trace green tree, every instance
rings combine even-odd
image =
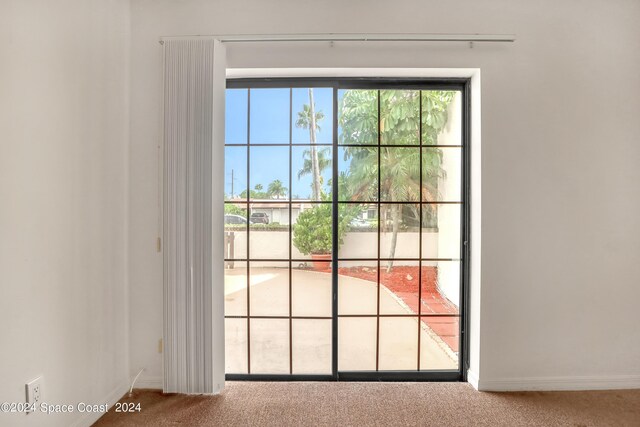
[[[268,186],[267,191],[267,195],[270,197],[275,198],[286,197],[287,193],[287,189],[280,180],[273,180]]]
[[[254,187],[257,192],[261,192],[263,189],[263,185],[261,184],[256,184],[255,187]]]
[[[270,196],[266,193],[268,192],[260,191],[261,189],[262,191],[262,186],[263,185],[260,184],[256,185],[256,190],[250,190],[249,194],[251,199],[264,199],[269,197]],[[239,195],[238,197],[241,199],[246,199],[247,197],[247,190],[243,190]],[[257,187],[260,187],[260,190],[258,190]]]
[[[227,203],[225,203],[224,208],[225,215],[226,214],[233,214],[242,216],[245,218],[247,217],[246,213],[246,209],[241,208],[233,204]]]
[[[421,193],[423,200],[437,200],[439,178],[445,175],[441,167],[442,153],[438,148],[422,150],[422,186],[420,186],[420,150],[409,147],[393,147],[393,145],[412,146],[436,144],[438,135],[446,126],[448,106],[455,92],[445,91],[386,90],[347,90],[339,104],[340,143],[360,146],[345,148],[345,160],[351,160],[349,169],[340,186],[346,189],[345,198],[355,200],[376,200],[378,191],[378,161],[380,165],[380,201],[419,202]],[[389,258],[394,259],[397,242],[397,236],[402,218],[402,205],[386,204],[381,207],[381,214],[391,219],[392,242],[390,248]],[[377,144],[378,136],[382,145],[380,152],[371,144]],[[422,125],[420,121],[420,106],[422,102]],[[387,271],[391,270],[393,262],[389,261]],[[417,211],[410,216],[418,217]],[[378,121],[378,104],[380,109]]]
[[[316,133],[321,130],[319,122],[324,119],[324,115],[321,111],[315,112],[315,107],[313,95],[313,88],[308,88],[309,104],[303,105],[303,110],[298,113],[298,118],[296,122],[296,127],[308,129],[310,136],[310,172],[312,175],[312,200],[319,201],[321,197],[321,168],[320,161],[316,144]]]

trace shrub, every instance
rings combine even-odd
[[[327,203],[317,205],[310,209],[304,211],[298,216],[296,224],[293,227],[293,244],[303,255],[316,254],[330,254],[332,251],[332,205]],[[339,205],[338,235],[339,245],[343,244],[344,237],[349,223],[355,216],[357,212],[357,207],[346,205]]]

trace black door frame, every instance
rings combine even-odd
[[[462,95],[462,192],[460,287],[460,347],[458,365],[458,370],[407,371],[338,371],[338,256],[332,256],[332,284],[333,290],[332,313],[332,373],[328,375],[304,374],[226,374],[226,380],[279,381],[467,381],[467,371],[469,367],[469,317],[470,243],[471,183],[470,179],[471,161],[470,155],[471,123],[471,78],[321,78],[241,78],[227,79],[227,89],[268,88],[333,88],[333,118],[332,207],[334,225],[338,222],[338,165],[336,159],[338,151],[338,89],[378,89],[453,90],[460,91]],[[333,231],[333,247],[338,248],[338,232]]]

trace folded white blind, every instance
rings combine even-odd
[[[164,391],[183,393],[218,393],[224,385],[223,265],[222,246],[223,218],[224,93],[225,77],[224,51],[221,43],[211,39],[194,39],[190,40],[165,40],[164,45],[164,176],[163,184],[164,284]]]

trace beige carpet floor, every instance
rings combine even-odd
[[[116,413],[110,410],[94,426],[334,426],[624,426],[640,427],[640,390],[613,391],[489,393],[476,391],[467,383],[389,383],[257,382],[228,382],[224,392],[217,396],[203,396],[165,395],[155,390],[134,390],[133,398],[123,397],[122,402],[140,402],[141,413]]]

